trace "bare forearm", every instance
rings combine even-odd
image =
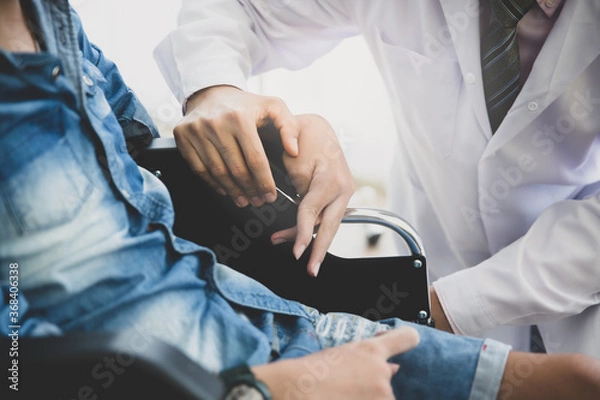
[[[551,355],[516,352],[511,352],[508,358],[499,393],[497,399],[506,400],[524,400],[536,398],[545,399],[561,399],[596,400],[600,398],[600,361],[578,354],[555,354]]]
[[[431,309],[431,313],[434,320],[436,328],[450,333],[454,333],[442,307],[436,292],[432,286],[430,289]]]
[[[264,382],[267,386],[274,400],[286,398],[286,392],[290,396],[292,391],[297,395],[302,393],[296,386],[296,382],[303,372],[298,363],[291,362],[286,360],[270,364],[262,365],[250,368],[258,379]],[[294,398],[305,398],[304,396],[296,397]]]

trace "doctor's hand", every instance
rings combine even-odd
[[[298,210],[297,227],[274,233],[271,239],[274,244],[294,240],[294,255],[299,258],[311,241],[314,230],[318,227],[307,267],[309,275],[316,276],[320,266],[340,224],[349,201],[355,189],[354,182],[340,145],[332,128],[326,120],[316,115],[300,115],[296,117],[299,130],[298,142],[299,146],[298,156],[293,157],[284,153],[283,160],[288,174],[301,199]]]
[[[186,115],[174,128],[174,136],[179,150],[193,172],[200,176],[215,190],[223,195],[229,195],[240,208],[252,203],[255,207],[276,200],[276,188],[262,144],[256,128],[271,123],[279,130],[285,152],[292,157],[298,155],[298,127],[295,118],[280,99],[252,94],[231,86],[220,85],[207,88],[197,92],[187,100]]]
[[[327,349],[304,357],[280,361],[251,368],[253,373],[268,386],[273,399],[285,399],[290,398],[306,400],[320,399],[339,400],[394,400],[391,382],[392,375],[398,371],[399,365],[386,362],[390,357],[408,351],[419,344],[419,337],[415,328],[405,327],[386,332],[379,336]],[[312,384],[306,386],[307,376]]]

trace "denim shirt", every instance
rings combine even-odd
[[[72,331],[111,331],[129,329],[139,334],[156,336],[177,346],[202,365],[215,371],[242,363],[260,364],[278,357],[295,357],[319,350],[321,345],[314,335],[314,318],[303,305],[279,298],[262,285],[218,263],[211,251],[174,236],[172,230],[174,218],[172,204],[167,190],[157,178],[137,166],[128,153],[128,141],[145,141],[157,136],[157,131],[148,114],[135,95],[124,83],[119,71],[85,36],[79,19],[66,0],[34,0],[25,4],[28,16],[33,21],[43,52],[28,54],[11,53],[0,49],[0,268],[3,296],[0,330],[6,335],[11,324],[8,300],[10,269],[18,269],[18,321],[21,335],[63,334]]]

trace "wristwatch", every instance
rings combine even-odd
[[[271,395],[267,387],[262,381],[258,380],[246,364],[241,365],[224,371],[219,374],[226,388],[225,393],[224,400],[272,400]]]

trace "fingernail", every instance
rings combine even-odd
[[[271,193],[267,193],[264,197],[266,202],[271,203],[276,201],[277,197],[275,194]]]
[[[305,245],[301,245],[301,246],[297,248],[298,249],[294,251],[295,258],[298,260],[302,255],[304,252],[306,248],[306,246]]]
[[[236,198],[235,203],[240,207],[245,207],[248,205],[248,201],[245,196],[240,196]]]
[[[311,269],[311,274],[313,277],[317,277],[318,274],[320,269],[321,263],[319,262],[315,262],[317,263],[314,263]]]
[[[255,196],[251,198],[250,202],[251,202],[253,206],[257,207],[261,206],[263,202],[261,198],[256,196]]]
[[[227,195],[226,194],[226,191],[224,189],[220,188],[218,188],[217,190],[217,194],[218,193],[223,196]]]
[[[288,241],[284,238],[276,238],[278,239],[273,239],[272,242],[273,245],[277,245],[282,244],[287,242]]]

